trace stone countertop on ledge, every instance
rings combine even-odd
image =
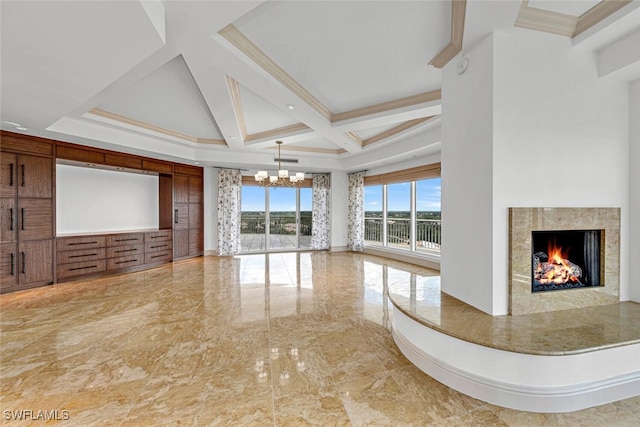
[[[389,297],[394,306],[402,312],[416,321],[430,328],[459,339],[492,348],[513,352],[538,355],[564,355],[584,353],[609,348],[640,343],[640,304],[632,302],[623,302],[616,304],[514,316],[509,315],[491,316],[442,292],[440,288],[440,276],[427,277],[417,277],[415,291],[409,283],[394,283],[389,286]]]

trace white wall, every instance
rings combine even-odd
[[[469,60],[469,67],[464,74],[458,76],[455,70],[457,59],[452,60],[443,70],[442,75],[442,193],[442,221],[441,286],[443,291],[488,313],[494,312],[492,296],[492,253],[493,241],[492,230],[493,164],[492,154],[493,134],[492,94],[493,90],[493,36],[491,35],[481,41],[474,50],[466,55]]]
[[[496,33],[486,38],[465,55],[469,60],[469,69],[459,77],[455,71],[456,58],[443,71],[443,119],[442,123],[443,211],[442,290],[490,314],[505,314],[508,310],[508,208],[537,206],[560,207],[622,207],[621,241],[621,300],[629,298],[628,268],[629,198],[628,85],[597,76],[596,63],[591,53],[572,46],[568,38],[515,28],[507,34]]]
[[[628,299],[629,294],[627,246],[628,224],[628,128],[628,85],[609,78],[598,78],[597,65],[591,52],[573,47],[569,39],[516,28],[512,34],[496,37],[494,71],[494,242],[494,296],[496,308],[506,307],[508,296],[508,267],[504,261],[508,256],[508,208],[512,206],[585,207],[622,207],[621,242],[621,272],[620,295],[622,300]]]
[[[629,191],[629,255],[628,259],[629,267],[629,295],[631,300],[640,302],[640,258],[640,119],[640,80],[637,80],[629,85],[630,96],[629,99],[630,107],[629,111],[630,131],[629,162],[629,178],[630,182]]]
[[[331,217],[331,250],[346,250],[347,242],[347,219],[348,197],[348,181],[347,174],[343,172],[331,172],[331,199],[330,203]]]
[[[56,169],[56,235],[79,233],[121,231],[143,229],[157,229],[159,225],[159,181],[158,176],[57,164]]]
[[[205,255],[215,255],[217,248],[217,224],[218,174],[218,170],[213,168],[204,168],[204,174],[203,178],[204,182],[204,245]]]

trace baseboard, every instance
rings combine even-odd
[[[349,250],[347,246],[331,246],[330,251],[331,252],[344,252]]]

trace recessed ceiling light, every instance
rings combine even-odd
[[[194,163],[195,165],[199,165],[201,163],[196,161]]]
[[[28,128],[21,126],[17,126],[16,128],[17,130],[21,130],[25,131],[23,130],[28,130]]]
[[[293,110],[295,106],[292,104],[286,104],[286,108],[291,109],[289,110]]]

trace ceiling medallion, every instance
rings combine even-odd
[[[279,140],[275,142],[278,146],[278,172],[276,176],[269,176],[267,171],[258,171],[258,173],[254,175],[256,182],[266,187],[269,186],[278,186],[295,187],[305,178],[304,173],[300,172],[290,176],[288,171],[281,168],[281,149],[282,141]]]

